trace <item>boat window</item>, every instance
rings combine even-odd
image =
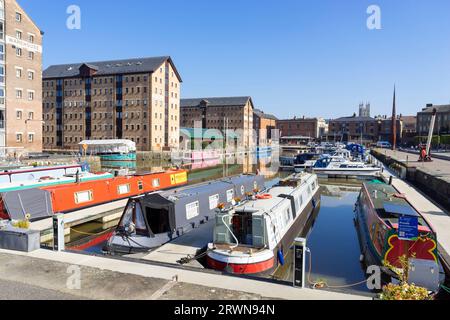
[[[81,204],[89,202],[93,200],[93,192],[89,190],[90,191],[84,191],[75,193],[75,203],[77,204]]]
[[[157,188],[160,187],[160,179],[154,179],[152,183],[153,187]]]
[[[287,209],[286,211],[285,220],[285,225],[286,225],[290,222],[292,214],[291,216],[291,209]]]
[[[214,195],[209,197],[209,202],[210,210],[212,210],[216,209],[219,205],[219,194]]]
[[[118,194],[121,195],[122,195],[130,193],[130,184],[127,184],[123,185],[119,185],[118,188]]]
[[[144,182],[140,181],[138,183],[138,189],[139,191],[143,191],[144,187],[143,183]]]
[[[186,205],[186,216],[188,220],[192,219],[198,216],[199,216],[200,212],[199,211],[199,201],[192,203]]]
[[[146,214],[148,223],[151,230],[155,235],[158,234],[168,233],[171,232],[170,227],[169,213],[168,209],[164,208],[158,209],[147,207],[146,208]]]
[[[227,202],[231,203],[233,201],[234,197],[234,190],[232,189],[230,190],[228,190],[227,193]]]
[[[126,209],[123,215],[121,222],[121,226],[124,227],[130,225],[133,219],[133,204],[131,203]]]
[[[245,194],[245,187],[243,186],[241,186],[241,195],[244,196]]]
[[[147,229],[143,214],[142,208],[140,204],[136,204],[135,213],[135,220],[136,230],[141,231],[146,231]]]

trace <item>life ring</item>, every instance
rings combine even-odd
[[[260,194],[262,195],[257,195],[256,198],[260,200],[265,200],[272,199],[272,195],[268,194]]]

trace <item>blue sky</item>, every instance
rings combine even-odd
[[[356,111],[360,101],[371,101],[373,114],[389,114],[392,106],[393,87],[396,82],[399,113],[414,114],[427,103],[441,104],[450,103],[450,0],[278,0],[132,0],[124,1],[100,0],[18,0],[44,32],[44,67],[53,64],[148,56],[171,55],[183,78],[182,97],[251,95],[257,106],[282,118],[297,116],[322,116],[327,118],[350,115]],[[81,7],[82,21],[81,30],[66,29],[67,7],[72,4]],[[366,26],[368,5],[377,4],[381,9],[382,30],[369,30]]]

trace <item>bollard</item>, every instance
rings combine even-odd
[[[53,250],[56,251],[60,252],[65,250],[65,236],[64,219],[64,215],[62,214],[55,214],[53,217],[53,231],[54,239]]]
[[[305,276],[306,262],[306,254],[307,250],[306,243],[307,240],[303,238],[297,238],[294,243],[294,277],[293,286],[297,288],[305,288],[306,282]]]

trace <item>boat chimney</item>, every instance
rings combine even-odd
[[[392,185],[393,181],[393,176],[390,176],[389,181],[389,185]]]

